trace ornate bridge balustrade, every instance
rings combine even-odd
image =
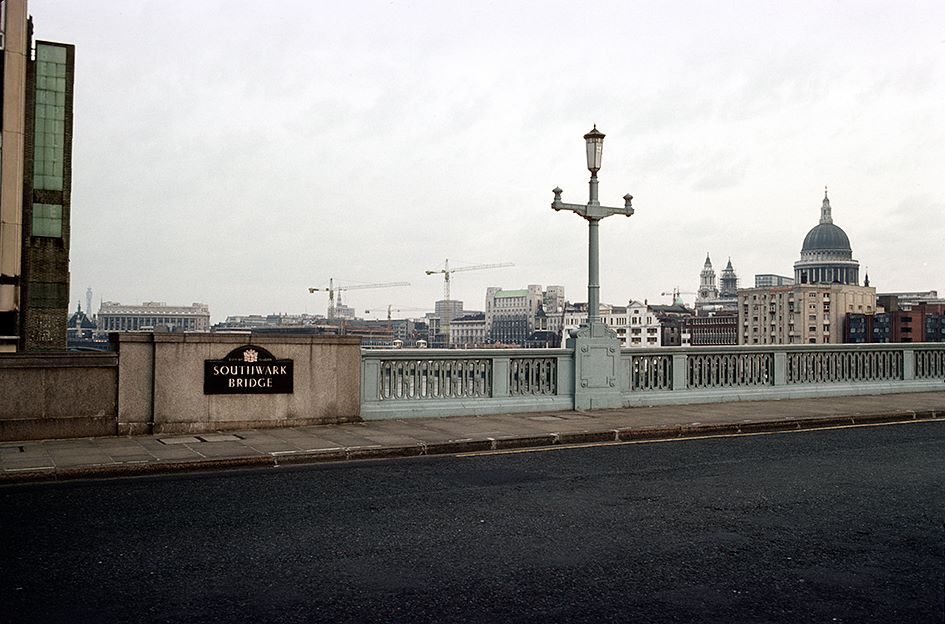
[[[945,347],[939,348],[930,348],[915,351],[915,379],[945,379]]]
[[[848,350],[787,353],[788,370],[787,375],[787,384],[805,384],[899,380],[903,379],[903,351],[899,350],[868,351],[852,349]]]
[[[615,373],[623,406],[633,406],[778,399],[945,390],[945,345],[938,343],[913,344],[845,345],[795,345],[622,349]],[[570,349],[426,350],[362,350],[361,417],[370,419],[572,410],[574,406],[575,371],[574,354]]]
[[[571,409],[573,390],[573,353],[566,349],[440,350],[436,349],[399,350],[362,350],[361,406],[363,419],[418,416],[505,413]]]
[[[660,354],[630,354],[631,368],[631,375],[630,388],[634,391],[663,390],[671,390],[673,381],[672,376],[672,356]]]
[[[687,368],[687,388],[723,388],[771,385],[773,378],[773,353],[741,352],[743,353],[689,353],[686,358]]]
[[[381,360],[380,367],[378,397],[381,401],[397,400],[481,397],[491,396],[492,386],[492,363],[490,359],[452,359],[432,360],[422,359],[400,360]]]
[[[557,359],[550,357],[512,357],[510,361],[509,392],[511,396],[540,395],[551,396],[557,393]]]

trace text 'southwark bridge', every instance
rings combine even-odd
[[[294,371],[292,359],[276,359],[267,349],[254,345],[246,345],[234,349],[221,360],[204,360],[204,394],[293,394]]]

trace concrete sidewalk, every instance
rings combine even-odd
[[[424,418],[331,425],[187,435],[157,435],[49,440],[0,443],[0,483],[124,476],[237,467],[273,467],[296,464],[376,458],[404,457],[584,443],[595,443],[785,430],[847,425],[937,419],[945,420],[945,391],[905,394],[814,399],[742,402],[576,412],[554,412],[473,417]]]

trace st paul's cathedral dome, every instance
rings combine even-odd
[[[858,285],[859,262],[852,258],[852,250],[849,239],[844,230],[833,223],[830,204],[826,190],[822,205],[820,222],[807,233],[802,246],[800,259],[795,264],[795,284],[845,284]]]

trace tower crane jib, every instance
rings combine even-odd
[[[450,300],[451,296],[450,288],[451,276],[452,273],[463,271],[480,270],[509,267],[514,266],[514,263],[500,263],[484,264],[461,267],[454,268],[450,268],[448,259],[445,259],[443,269],[429,270],[424,271],[426,275],[444,274],[444,284],[443,291],[445,300]]]
[[[365,284],[360,284],[341,286],[334,286],[334,279],[330,278],[328,287],[321,288],[313,287],[308,288],[310,294],[319,291],[327,291],[329,295],[328,319],[335,319],[337,309],[341,304],[341,293],[345,291],[360,289],[380,288],[406,286],[410,286],[409,282],[396,282]]]

